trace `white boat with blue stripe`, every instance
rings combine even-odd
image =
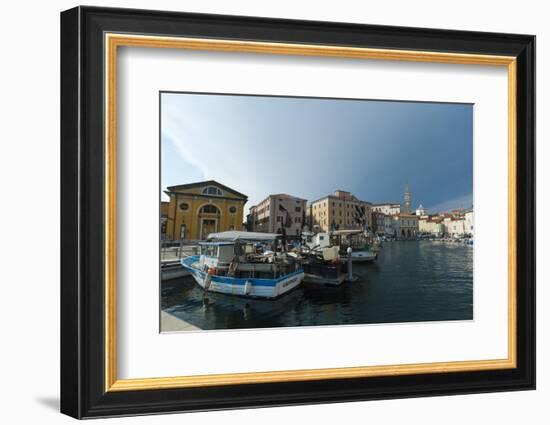
[[[277,253],[278,242],[281,235],[275,234],[235,231],[210,234],[207,241],[199,243],[200,247],[200,255],[189,256],[181,260],[182,265],[190,272],[197,283],[206,291],[249,297],[273,299],[279,297],[299,286],[304,277],[300,256],[295,254],[284,252],[284,242],[282,251]]]

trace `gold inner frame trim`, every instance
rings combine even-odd
[[[491,370],[515,368],[517,364],[516,341],[517,230],[516,221],[517,208],[516,167],[517,144],[516,113],[516,58],[512,56],[502,56],[419,51],[332,46],[191,38],[186,38],[105,33],[105,132],[105,276],[105,391],[127,391],[263,383],[403,375],[423,373],[441,373]],[[117,49],[122,46],[133,47],[161,48],[309,56],[458,64],[505,66],[508,73],[508,357],[502,359],[352,367],[240,373],[128,379],[117,379],[116,364],[117,360],[116,291],[116,246],[116,186],[116,151]]]

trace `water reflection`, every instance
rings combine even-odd
[[[358,282],[346,283],[339,287],[331,287],[306,284],[276,300],[256,300],[214,293],[206,293],[190,278],[170,281],[162,286],[162,309],[204,330],[324,325],[355,324],[445,320],[468,320],[473,318],[473,248],[466,245],[425,241],[413,242],[387,242],[380,253],[377,261],[366,265],[354,265],[354,273],[359,275]]]

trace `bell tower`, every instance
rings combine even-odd
[[[411,200],[411,196],[409,188],[409,187],[408,183],[405,188],[405,211],[407,214],[410,213]]]

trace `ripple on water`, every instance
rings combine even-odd
[[[360,279],[353,283],[346,283],[340,287],[320,287],[306,284],[277,300],[255,300],[219,294],[205,293],[189,277],[170,284],[170,289],[163,289],[161,303],[162,309],[202,329],[229,329],[351,324],[386,323],[456,320],[471,320],[473,316],[473,248],[460,244],[433,243],[429,241],[385,242],[376,262],[365,265],[354,265],[354,272]]]

